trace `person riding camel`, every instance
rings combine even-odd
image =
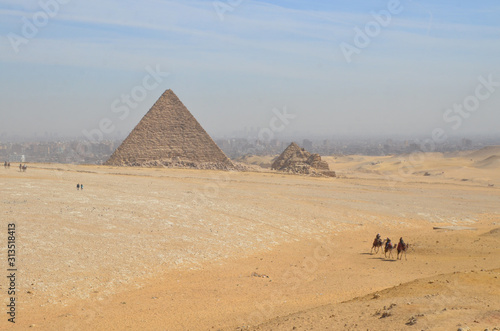
[[[397,251],[398,253],[397,258],[402,259],[403,253],[405,256],[405,260],[406,258],[406,252],[409,246],[409,245],[404,242],[402,237],[401,236],[399,242],[397,246]]]
[[[378,253],[379,248],[383,245],[383,242],[379,233],[376,236],[376,237],[373,242],[371,251],[372,253],[375,249],[375,253]]]
[[[388,238],[386,239],[385,248],[387,249],[392,246],[391,240]]]

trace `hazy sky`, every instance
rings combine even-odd
[[[476,1],[465,0],[315,1],[260,1],[238,0],[206,1],[120,0],[0,0],[0,134],[42,135],[47,132],[76,136],[99,128],[99,122],[105,121],[104,131],[126,135],[166,89],[172,89],[210,134],[218,136],[249,127],[260,127],[291,134],[295,132],[322,134],[430,134],[435,127],[454,134],[487,133],[499,132],[500,114],[500,3],[494,0]],[[285,126],[276,114],[285,110],[290,115]],[[161,71],[153,77],[149,71]]]

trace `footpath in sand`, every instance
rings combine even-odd
[[[6,234],[8,223],[16,222],[18,273],[16,326],[0,319],[1,329],[80,330],[185,330],[234,329],[285,330],[299,329],[447,330],[461,327],[482,330],[500,326],[500,190],[500,176],[493,157],[488,164],[477,163],[493,155],[480,155],[481,160],[435,155],[409,176],[396,176],[399,159],[355,156],[328,160],[340,178],[314,178],[268,173],[248,173],[166,169],[145,169],[63,165],[30,164],[26,173],[0,168],[1,222]],[[401,236],[412,245],[405,260],[385,259],[381,253],[370,255],[371,243],[376,232],[395,241]],[[5,276],[0,285],[2,303],[7,304],[7,280]],[[433,227],[460,226],[468,229],[458,231],[433,229]],[[0,255],[7,256],[6,244],[1,244]],[[84,183],[84,191],[76,190],[76,183]]]

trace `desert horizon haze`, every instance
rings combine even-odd
[[[71,136],[81,136],[83,131],[95,129],[103,119],[110,119],[118,132],[126,135],[166,89],[172,88],[212,136],[222,136],[249,127],[268,127],[276,110],[297,116],[283,129],[284,133],[301,132],[305,134],[427,134],[438,127],[457,134],[490,134],[498,132],[500,94],[499,90],[500,74],[498,64],[500,24],[497,19],[499,4],[494,1],[477,2],[389,1],[327,3],[323,1],[310,1],[306,4],[290,1],[126,1],[117,6],[117,1],[84,2],[55,0],[25,1],[10,0],[0,3],[0,63],[1,69],[0,134],[29,136],[50,132]]]

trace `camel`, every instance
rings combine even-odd
[[[405,260],[407,260],[406,254],[409,247],[409,244],[404,242],[400,241],[397,246],[397,259],[402,259],[403,253],[405,257]]]
[[[390,239],[388,237],[385,241],[385,249],[384,247],[385,258],[387,258],[387,253],[389,253],[389,258],[393,257],[393,253],[392,252],[396,247],[396,245],[393,245]]]
[[[381,247],[382,247],[385,241],[381,241],[383,240],[379,237],[381,236],[377,236],[374,240],[372,245],[371,252],[372,254],[374,250],[376,255],[377,254],[380,248]]]

